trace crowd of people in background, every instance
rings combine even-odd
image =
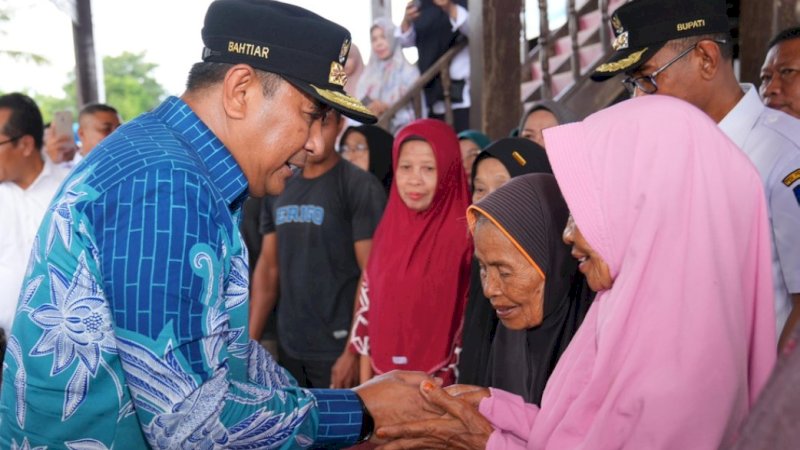
[[[303,106],[319,139],[292,137],[309,155],[303,164],[291,155],[274,170],[293,171],[280,190],[266,182],[248,199],[233,190],[254,181],[216,138],[223,127],[203,124],[216,110],[203,96],[217,83],[234,92],[222,75],[235,60],[209,59],[191,70],[187,93],[125,126],[113,105],[91,104],[81,107],[74,135],[44,122],[35,101],[20,92],[0,96],[0,318],[0,362],[6,359],[0,385],[0,434],[25,429],[24,402],[37,402],[44,385],[24,396],[25,376],[58,379],[65,391],[62,408],[31,413],[76,418],[91,385],[103,377],[115,380],[107,394],[123,428],[138,408],[142,420],[178,414],[196,390],[220,404],[290,406],[297,415],[279,419],[294,438],[279,445],[307,447],[328,434],[309,431],[304,418],[318,403],[336,402],[336,391],[385,381],[399,370],[424,372],[419,396],[439,416],[409,415],[406,420],[378,421],[364,438],[380,439],[387,448],[738,448],[792,448],[800,414],[797,384],[800,324],[800,26],[779,32],[766,47],[759,86],[738,83],[724,1],[632,0],[613,13],[614,54],[591,75],[596,83],[622,76],[631,98],[582,118],[552,99],[525,105],[517,127],[494,139],[469,126],[470,91],[469,48],[460,49],[451,62],[448,93],[438,76],[425,86],[419,115],[407,94],[421,75],[470,33],[467,3],[460,0],[410,1],[400,24],[382,18],[371,24],[368,62],[346,37],[337,63],[346,77],[335,90],[361,103],[350,109],[327,103],[292,78],[258,79],[263,91]],[[223,299],[213,308],[171,305],[156,314],[167,323],[188,314],[196,321],[142,343],[131,335],[157,325],[142,309],[147,302],[130,284],[152,283],[151,294],[177,298],[198,292]],[[241,384],[225,398],[210,390],[226,358],[244,358],[251,366],[230,366],[265,385],[281,387],[280,401]],[[207,167],[184,153],[162,167],[160,150],[130,150],[127,144],[165,137],[167,128],[177,130],[164,153],[187,145],[215,164]],[[171,266],[174,273],[151,273],[150,245],[192,253],[190,267]],[[155,429],[172,425],[154,420],[138,439],[154,448],[173,448]],[[115,186],[136,157],[154,172]],[[153,384],[142,371],[148,363],[178,381]],[[180,198],[146,197],[150,185],[157,191],[183,185]],[[123,310],[110,310],[102,295],[125,297]],[[225,439],[263,419],[250,417],[229,429]],[[168,230],[197,240],[195,247],[171,242]],[[401,49],[413,45],[420,51],[416,64],[408,63]],[[52,365],[26,365],[26,359],[51,354]],[[702,27],[681,29],[688,13],[702,19]],[[107,317],[127,322],[118,330],[98,325]],[[112,293],[92,279],[118,282]],[[283,84],[309,94],[297,101]],[[385,115],[385,128],[362,121]],[[98,204],[78,210],[73,205],[88,198]],[[452,104],[452,123],[446,123],[445,98]],[[198,224],[186,218],[188,210],[201,213]],[[41,303],[45,283],[54,303]],[[104,353],[120,360],[118,367],[103,361]],[[204,271],[224,267],[217,280]],[[332,24],[327,37],[345,36]],[[169,276],[180,277],[180,286],[169,287]],[[214,219],[225,224],[218,229],[202,221]],[[183,344],[187,354],[169,356]],[[362,408],[372,398],[359,393]]]

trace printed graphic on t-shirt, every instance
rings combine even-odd
[[[316,225],[322,225],[324,218],[325,212],[324,208],[316,205],[288,205],[276,208],[276,220],[275,218],[276,227],[288,223],[312,223]]]

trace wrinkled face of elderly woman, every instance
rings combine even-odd
[[[564,243],[572,247],[571,255],[579,261],[579,269],[585,276],[590,289],[596,292],[606,290],[611,288],[613,284],[609,266],[603,259],[589,244],[576,225],[571,215],[570,215],[563,233],[563,239]]]
[[[498,317],[505,327],[514,330],[528,329],[540,325],[543,319],[543,296],[545,284],[543,277],[524,255],[500,229],[485,217],[479,216],[474,231],[475,255],[480,267],[480,274],[484,295],[488,298]]]

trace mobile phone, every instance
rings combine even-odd
[[[60,136],[64,135],[71,136],[73,135],[73,116],[72,112],[67,110],[53,112],[54,113],[52,125],[54,130],[55,135]]]

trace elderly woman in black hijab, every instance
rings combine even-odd
[[[386,191],[387,196],[392,182],[392,148],[394,139],[392,135],[380,127],[368,125],[352,126],[346,129],[340,138],[340,150],[342,157],[360,168],[373,174],[380,180]]]
[[[522,390],[513,388],[507,384],[500,372],[504,370],[506,356],[515,354],[519,348],[509,353],[503,352],[495,355],[493,369],[489,371],[490,357],[494,343],[496,329],[502,334],[501,340],[507,341],[506,330],[502,326],[498,326],[498,316],[483,291],[478,263],[474,260],[473,265],[469,298],[466,308],[462,351],[459,364],[459,383],[500,387],[492,383],[497,382],[513,391],[525,396]],[[514,177],[532,173],[552,173],[548,160],[543,148],[532,142],[521,138],[508,138],[497,141],[488,147],[478,156],[473,169],[473,202],[477,203],[476,207],[483,204],[481,200]],[[526,209],[530,202],[519,199],[512,209]],[[516,376],[519,372],[520,366],[507,374]],[[540,399],[541,391],[526,400]],[[530,227],[525,233],[540,231]],[[573,270],[577,281],[583,278]],[[577,315],[582,319],[584,311]],[[581,291],[574,295],[583,295]],[[512,345],[507,342],[502,346]]]
[[[547,381],[561,355],[573,337],[590,306],[592,295],[568,246],[562,241],[562,231],[570,214],[553,176],[549,174],[530,174],[517,177],[468,209],[467,219],[475,240],[475,254],[480,266],[480,277],[484,292],[501,323],[498,327],[492,343],[487,375],[488,385],[521,395],[527,402],[539,404]]]

